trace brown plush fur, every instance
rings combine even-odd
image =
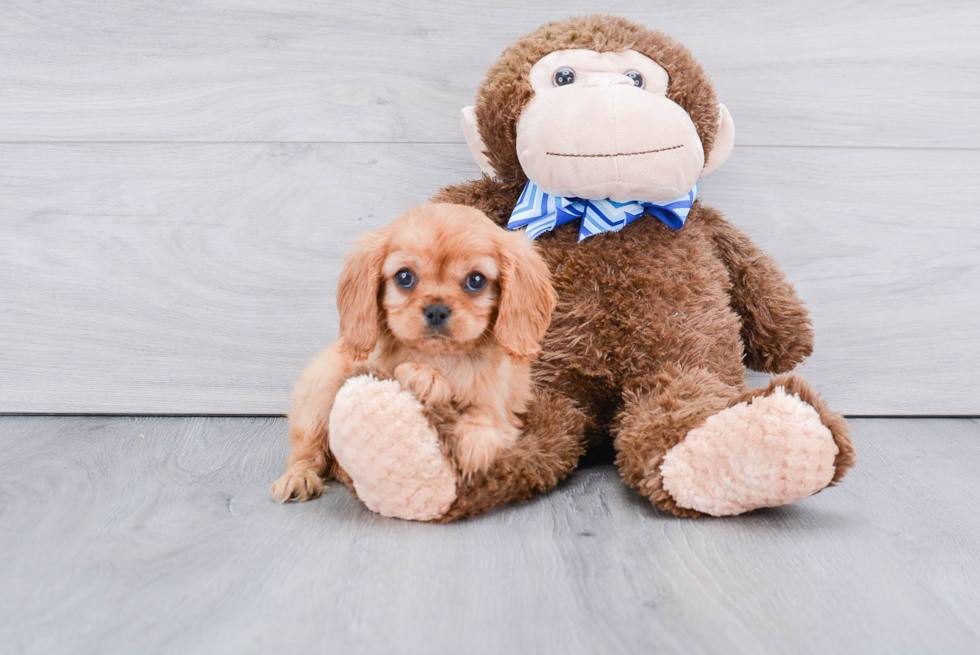
[[[566,49],[587,49],[603,52],[631,49],[647,56],[665,69],[670,79],[667,96],[687,111],[696,126],[706,154],[711,151],[719,119],[719,107],[710,81],[700,65],[687,48],[662,32],[651,30],[622,18],[596,15],[574,18],[544,25],[507,48],[492,66],[478,92],[476,111],[480,134],[486,146],[489,160],[500,180],[507,182],[518,181],[522,185],[527,179],[522,170],[516,152],[516,122],[523,109],[534,96],[528,78],[531,67],[540,59],[553,51]]]
[[[639,220],[619,232],[599,234],[577,243],[578,222],[566,224],[536,240],[551,270],[559,301],[534,372],[539,391],[519,443],[486,473],[462,485],[447,520],[482,512],[505,502],[525,498],[549,488],[570,472],[585,447],[596,440],[613,437],[622,478],[662,509],[685,517],[699,513],[676,506],[661,484],[659,467],[665,453],[714,413],[751,396],[772,393],[777,384],[814,406],[839,447],[834,483],[854,464],[847,427],[798,376],[777,377],[768,388],[746,392],[743,381],[745,367],[778,374],[791,370],[813,351],[809,315],[776,263],[716,211],[695,202],[683,229],[672,230],[654,219]],[[442,189],[434,199],[476,207],[504,226],[526,181],[515,152],[516,122],[532,93],[526,74],[538,59],[557,49],[586,48],[601,51],[635,49],[664,67],[671,77],[667,95],[690,113],[707,152],[711,151],[719,115],[711,83],[688,50],[668,37],[620,18],[589,16],[546,25],[510,46],[492,67],[480,89],[476,109],[480,132],[497,175]]]

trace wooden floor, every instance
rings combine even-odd
[[[731,519],[681,520],[659,514],[622,485],[611,465],[578,471],[555,491],[531,502],[451,525],[419,524],[377,517],[336,483],[315,503],[275,506],[266,494],[285,457],[285,421],[272,418],[1,417],[0,430],[0,653],[248,653],[253,652],[594,653],[975,653],[980,651],[980,421],[968,419],[859,419],[851,421],[861,463],[841,485],[791,507]]]

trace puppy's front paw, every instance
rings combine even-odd
[[[395,379],[404,387],[413,393],[420,402],[427,405],[441,404],[450,402],[452,398],[452,389],[448,381],[440,372],[428,366],[416,363],[406,362],[395,368],[394,375]]]
[[[320,496],[324,487],[323,479],[315,471],[308,469],[288,470],[272,485],[270,490],[273,500],[278,503],[306,501]]]
[[[453,449],[460,471],[466,475],[487,470],[503,449],[510,446],[516,441],[517,429],[506,429],[502,431],[489,424],[462,419],[457,425],[455,432],[455,444]]]

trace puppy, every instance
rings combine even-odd
[[[337,474],[329,448],[328,422],[335,395],[348,377],[366,371],[397,380],[428,407],[452,408],[447,447],[464,475],[487,469],[501,451],[516,442],[530,393],[529,364],[538,352],[557,299],[547,267],[531,242],[522,235],[500,228],[478,210],[460,205],[430,204],[415,207],[389,225],[367,235],[347,259],[338,283],[339,340],[312,360],[296,385],[290,421],[290,451],[285,474],[271,486],[272,497],[279,502],[308,500],[322,493],[323,477]]]

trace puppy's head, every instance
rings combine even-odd
[[[417,350],[433,353],[458,353],[472,350],[492,336],[512,357],[527,358],[537,354],[556,301],[547,266],[524,235],[499,228],[479,210],[460,205],[428,204],[414,208],[389,225],[367,235],[348,258],[338,284],[338,306],[340,314],[342,347],[355,359],[363,359],[374,349],[380,329],[386,325],[394,339]]]

